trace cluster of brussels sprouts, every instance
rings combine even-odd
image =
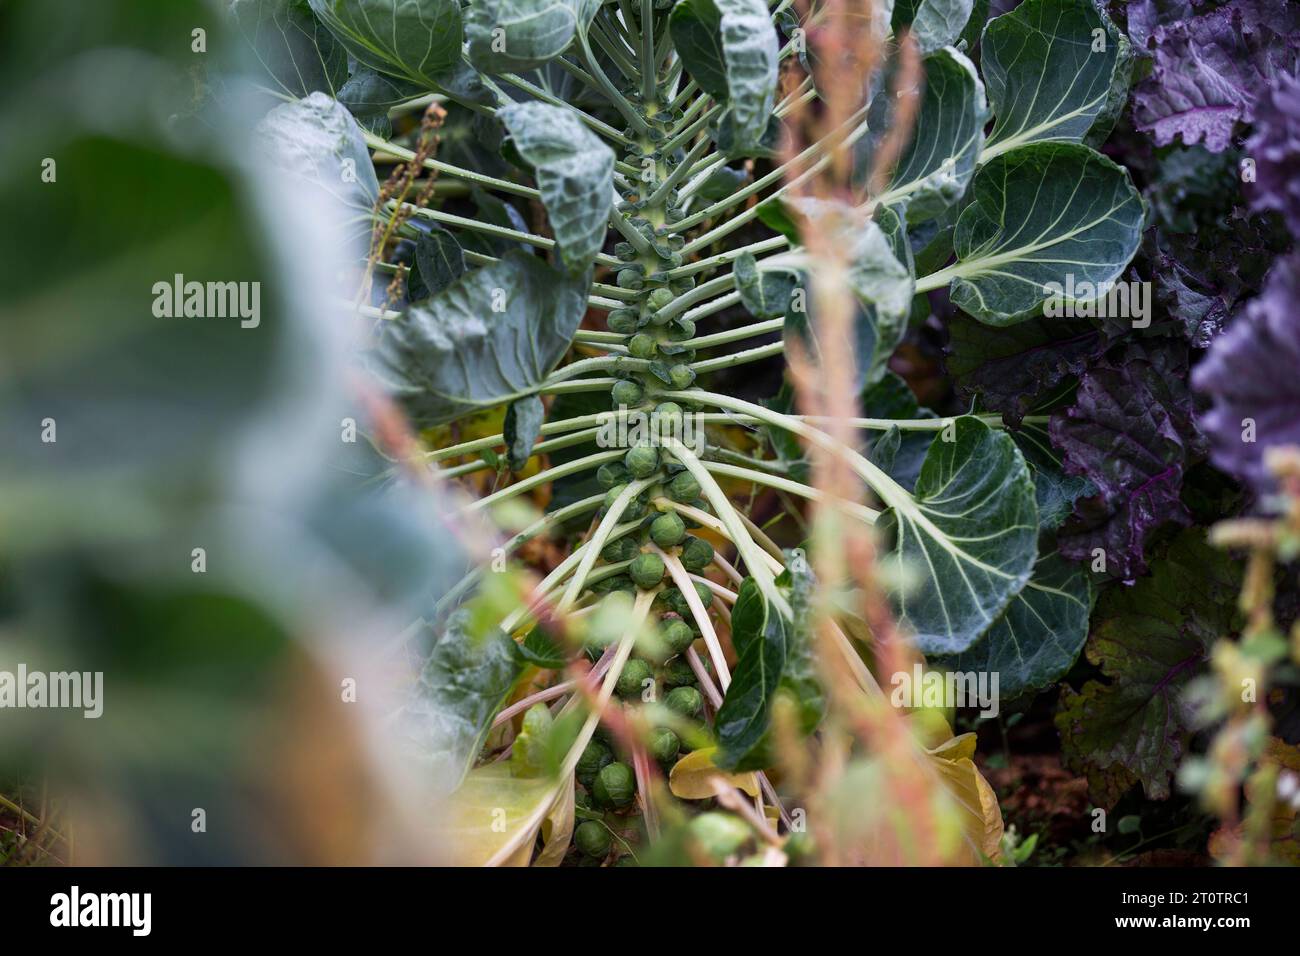
[[[676,188],[659,193],[659,186],[681,160],[680,150],[663,150],[684,113],[644,102],[639,89],[622,91],[643,115],[651,132],[629,130],[628,164],[651,171],[616,207],[645,242],[619,242],[613,251],[622,264],[616,275],[617,286],[639,294],[608,316],[608,330],[623,336],[630,356],[646,363],[643,370],[619,372],[611,393],[614,409],[645,412],[661,390],[682,390],[693,385],[695,323],[670,305],[696,285],[692,278],[669,278],[667,271],[682,264],[682,235],[670,235],[666,228],[682,218]],[[677,556],[686,570],[699,573],[715,560],[710,542],[689,533],[688,525],[676,511],[656,512],[650,503],[662,497],[701,508],[701,489],[695,478],[648,442],[628,449],[621,462],[606,463],[597,474],[607,493],[602,510],[607,510],[634,480],[653,479],[653,483],[631,501],[621,518],[641,523],[635,532],[606,544],[600,556],[608,564],[625,564],[625,571],[592,585],[593,590],[655,591],[658,642],[636,649],[617,679],[616,694],[631,706],[663,691],[662,704],[680,719],[697,720],[703,713],[704,699],[686,652],[700,635],[685,595],[667,580],[664,558],[649,549],[649,542]],[[636,776],[629,762],[618,759],[612,739],[598,731],[577,762],[579,823],[572,838],[580,863],[599,866],[621,845],[628,848],[628,810],[636,800]],[[705,812],[691,823],[692,838],[723,858],[752,836],[746,824],[726,813]],[[672,728],[654,727],[646,743],[649,754],[666,773],[689,747]],[[653,423],[679,436],[684,408],[672,400],[653,404]],[[707,608],[715,598],[706,584],[695,583],[698,598]],[[633,863],[632,854],[618,854],[616,866]],[[673,0],[657,0],[655,9],[668,9]],[[603,648],[588,649],[593,660]]]

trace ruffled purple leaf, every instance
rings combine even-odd
[[[1145,547],[1152,533],[1167,523],[1190,524],[1191,516],[1179,497],[1187,468],[1204,455],[1204,441],[1196,427],[1187,379],[1187,349],[1183,343],[1171,341],[1136,342],[1094,364],[1081,378],[1074,405],[1051,419],[1049,430],[1053,444],[1064,453],[1065,472],[1089,478],[1099,493],[1079,500],[1060,534],[1060,552],[1071,559],[1092,561],[1098,547],[1104,552],[1106,572],[1129,583],[1146,572]]]
[[[1280,213],[1293,235],[1300,236],[1300,77],[1282,75],[1277,78],[1277,86],[1264,97],[1259,105],[1255,131],[1247,143],[1246,156],[1255,161],[1256,182],[1247,186],[1252,208],[1262,211],[1269,210]]]
[[[1200,426],[1209,439],[1212,462],[1221,469],[1241,479],[1259,493],[1267,493],[1274,484],[1263,463],[1265,450],[1271,447],[1300,444],[1300,255],[1279,259],[1269,276],[1262,294],[1247,304],[1243,314],[1218,338],[1193,374],[1193,386],[1213,399],[1213,407],[1200,417]]]
[[[1253,121],[1260,98],[1277,83],[1278,74],[1294,72],[1300,43],[1300,17],[1295,6],[1270,0],[1235,0],[1227,5],[1187,19],[1156,25],[1146,44],[1155,57],[1151,73],[1134,92],[1134,113],[1137,129],[1152,133],[1158,145],[1167,145],[1180,136],[1187,145],[1203,142],[1207,149],[1217,153],[1229,147],[1236,123]]]
[[[1144,251],[1150,265],[1157,305],[1172,319],[1195,348],[1205,348],[1219,334],[1242,303],[1257,294],[1276,257],[1290,247],[1289,237],[1273,217],[1247,215],[1240,207],[1221,217],[1217,222],[1188,233],[1156,229],[1148,234]]]

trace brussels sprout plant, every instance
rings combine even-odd
[[[503,518],[517,502],[548,502],[498,552],[512,558],[548,539],[565,547],[543,580],[525,588],[494,585],[508,561],[473,569],[431,615],[438,644],[421,683],[444,734],[437,765],[461,806],[512,805],[504,832],[466,817],[479,862],[611,862],[651,851],[660,834],[677,832],[694,859],[727,862],[805,838],[779,788],[781,745],[815,738],[830,709],[880,699],[882,619],[857,611],[852,570],[822,563],[829,548],[818,534],[779,548],[751,508],[755,488],[821,510],[870,537],[885,615],[936,670],[997,672],[1008,699],[1059,681],[1083,647],[1093,592],[1086,569],[1059,556],[1055,534],[1088,483],[1065,474],[1046,439],[1046,406],[1026,409],[1009,429],[999,413],[940,416],[920,407],[889,363],[929,293],[943,292],[988,342],[1013,340],[1046,314],[1054,289],[1107,289],[1138,252],[1146,207],[1125,169],[1096,151],[1126,99],[1132,65],[1128,40],[1090,0],[1027,0],[1000,17],[973,0],[880,0],[849,5],[757,0],[312,0],[308,3],[236,1],[234,12],[286,101],[267,117],[302,135],[311,128],[340,157],[370,150],[385,182],[366,165],[344,192],[371,231],[358,310],[373,324],[366,367],[423,438],[419,461],[450,480],[494,475],[493,487],[465,511]],[[996,858],[1002,822],[963,740],[910,745],[942,789],[974,811],[964,842],[973,861]],[[843,384],[849,411],[810,402],[799,363]],[[787,358],[786,384],[756,401],[746,368],[769,368]],[[495,760],[508,747],[511,784]]]

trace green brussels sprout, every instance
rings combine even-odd
[[[628,536],[609,543],[601,550],[601,558],[610,563],[633,560],[640,552],[640,547],[633,537]]]
[[[639,520],[647,515],[649,511],[649,507],[644,496],[633,499],[625,510],[623,516],[624,520],[629,521],[634,521]]]
[[[669,496],[675,501],[682,502],[693,501],[700,496],[701,488],[698,482],[690,472],[682,471],[668,482],[667,489]]]
[[[627,482],[630,477],[625,466],[619,462],[606,462],[597,471],[596,478],[604,488],[610,488]]]
[[[607,491],[602,503],[602,507],[607,510],[612,507],[615,501],[623,492],[627,487],[627,481],[610,487]]]
[[[593,785],[593,795],[597,802],[604,806],[618,808],[629,805],[634,798],[636,787],[634,774],[632,768],[620,762],[613,762],[602,768],[598,773]]]
[[[684,538],[686,531],[685,524],[681,517],[674,512],[666,512],[655,518],[650,526],[650,535],[655,544],[662,548],[668,548],[676,545]]]
[[[671,423],[675,425],[680,423],[683,413],[681,406],[675,402],[663,402],[656,406],[653,413],[658,419],[661,424],[667,424]]]
[[[646,553],[638,556],[629,567],[629,574],[636,585],[643,590],[648,590],[659,584],[662,580],[666,569],[663,560],[659,555]]]
[[[636,587],[628,574],[618,574],[593,582],[588,586],[593,593],[608,593],[622,590],[633,591]]]
[[[748,825],[734,815],[715,811],[706,811],[695,817],[688,826],[691,837],[708,856],[720,862],[738,852],[749,840],[752,834]]]
[[[644,284],[644,279],[642,271],[639,267],[634,268],[630,267],[619,270],[616,276],[616,283],[621,288],[631,290],[638,290],[642,288]]]
[[[644,391],[641,385],[633,381],[623,380],[615,383],[611,391],[612,402],[616,406],[624,405],[631,406],[640,403],[644,395]]]
[[[661,683],[670,689],[685,686],[694,686],[696,682],[696,677],[692,668],[685,658],[678,656],[669,661],[661,668],[660,675]]]
[[[687,686],[679,686],[668,693],[664,700],[665,705],[671,710],[685,717],[693,718],[699,715],[703,708],[703,698],[701,694],[695,687]]]
[[[675,321],[673,329],[669,336],[671,341],[676,342],[688,341],[694,337],[696,333],[696,323],[690,318],[680,317]]]
[[[663,288],[659,288],[650,292],[646,302],[650,308],[657,311],[664,308],[672,302],[674,298],[673,294],[669,289]]]
[[[612,332],[625,335],[635,332],[638,326],[638,315],[634,310],[626,309],[621,309],[610,312],[607,318],[607,327]]]
[[[651,359],[656,355],[658,348],[656,341],[649,333],[639,332],[628,341],[628,348],[631,356],[638,359]]]
[[[574,831],[574,844],[580,852],[589,857],[601,859],[607,856],[612,845],[612,837],[605,825],[597,821],[589,820],[580,824]]]
[[[646,478],[653,474],[659,467],[659,453],[657,449],[648,445],[639,445],[628,450],[622,461],[630,474],[637,478]]]
[[[663,589],[659,594],[658,602],[677,615],[685,617],[691,613],[688,605],[680,590],[671,586]]]
[[[713,590],[706,584],[699,581],[694,582],[694,588],[701,602],[706,609],[712,605],[715,598]]]
[[[680,741],[676,734],[666,729],[660,729],[653,732],[650,742],[649,751],[652,757],[659,763],[666,763],[673,760],[680,751]]]
[[[689,624],[681,617],[676,617],[667,621],[666,625],[663,629],[662,634],[664,642],[669,648],[673,654],[682,654],[691,646],[696,638],[696,634]]]
[[[695,381],[696,373],[689,366],[682,364],[678,364],[671,367],[668,373],[672,386],[676,389],[686,389]]]
[[[682,543],[680,559],[683,565],[689,570],[700,571],[712,563],[714,556],[714,549],[708,541],[692,535],[687,535]]]
[[[592,739],[581,754],[575,768],[575,774],[579,782],[590,790],[599,771],[613,761],[613,754],[609,747],[598,739]]]
[[[614,255],[621,260],[629,262],[636,258],[636,251],[634,246],[627,242],[617,242],[614,247]]]
[[[653,678],[653,670],[650,664],[643,660],[635,658],[627,661],[616,683],[616,692],[621,698],[628,699],[636,698],[641,695],[645,681]]]

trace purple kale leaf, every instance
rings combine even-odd
[[[957,313],[948,324],[949,341],[945,359],[947,370],[955,380],[959,398],[969,400],[978,396],[983,408],[1002,413],[1007,423],[1015,427],[1034,405],[1038,397],[1067,378],[1078,374],[1107,348],[1107,336],[1085,319],[1050,319],[1039,317],[1005,328],[993,328]]]
[[[1275,84],[1278,74],[1294,72],[1300,43],[1300,17],[1295,6],[1270,0],[1237,0],[1194,17],[1155,26],[1147,43],[1154,55],[1153,70],[1134,92],[1134,111],[1137,129],[1152,133],[1158,145],[1167,145],[1180,135],[1186,145],[1202,142],[1214,153],[1228,148],[1237,122],[1253,122],[1260,97]]]
[[[1242,302],[1257,294],[1276,257],[1290,247],[1290,238],[1273,216],[1249,216],[1239,207],[1228,212],[1214,224],[1201,226],[1197,232],[1175,232],[1163,229],[1150,230],[1143,249],[1150,266],[1157,304],[1176,323],[1193,347],[1204,348],[1221,332]]]
[[[1212,462],[1221,469],[1246,481],[1256,492],[1267,493],[1273,482],[1263,463],[1265,449],[1281,445],[1300,445],[1300,307],[1300,253],[1276,261],[1261,295],[1248,303],[1243,314],[1215,342],[1192,376],[1195,388],[1213,398],[1213,407],[1200,418],[1200,425],[1210,441]]]
[[[1106,572],[1130,583],[1146,571],[1145,549],[1149,536],[1165,523],[1190,524],[1191,516],[1180,498],[1185,471],[1204,455],[1204,445],[1194,420],[1191,394],[1187,386],[1187,347],[1179,341],[1132,342],[1091,366],[1081,377],[1074,406],[1053,416],[1049,426],[1052,443],[1064,453],[1064,471],[1090,479],[1099,493],[1078,500],[1059,537],[1060,552],[1071,559],[1092,561],[1098,548],[1104,552]]]
[[[1245,154],[1256,163],[1256,182],[1248,188],[1252,209],[1279,211],[1293,235],[1300,237],[1300,77],[1282,75],[1277,78],[1277,86],[1264,96],[1258,107],[1254,133],[1247,143]]]
[[[1129,0],[1126,11],[1127,29],[1135,48],[1140,51],[1145,50],[1157,28],[1162,25],[1193,16],[1196,7],[1202,5],[1205,0],[1157,0]]]
[[[1225,554],[1206,545],[1202,528],[1183,531],[1162,558],[1153,561],[1153,575],[1131,588],[1109,587],[1098,601],[1084,653],[1109,682],[1090,681],[1079,691],[1064,689],[1055,721],[1061,736],[1066,766],[1087,776],[1093,799],[1109,807],[1131,786],[1140,781],[1149,800],[1169,797],[1171,778],[1187,746],[1191,713],[1182,697],[1183,688],[1202,668],[1213,642],[1240,629],[1236,608],[1239,579],[1236,566]]]

